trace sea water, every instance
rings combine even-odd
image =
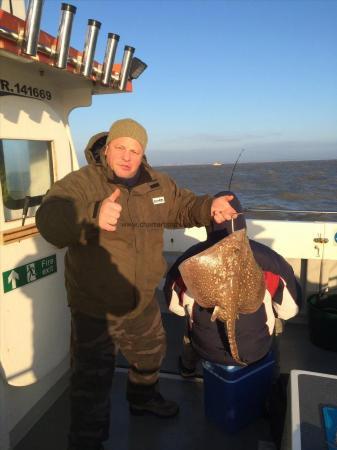
[[[323,214],[327,211],[337,212],[337,160],[298,161],[257,163],[239,163],[233,174],[233,165],[227,164],[219,165],[189,165],[163,166],[157,168],[167,173],[175,180],[180,187],[187,188],[200,195],[205,194],[213,195],[218,192],[230,189],[238,195],[244,209],[275,209],[289,211],[284,213],[268,212],[260,213],[246,212],[247,217],[256,217],[268,219],[308,220],[329,221],[337,221],[337,214]],[[290,211],[308,211],[303,213],[294,213]],[[310,211],[319,211],[314,214]]]

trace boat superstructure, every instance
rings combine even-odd
[[[21,448],[19,443],[31,428],[65,390],[68,384],[69,362],[68,352],[70,328],[63,278],[63,251],[48,244],[39,234],[35,224],[35,212],[44,194],[53,183],[79,167],[68,121],[68,115],[75,107],[90,106],[94,94],[132,92],[132,80],[147,66],[134,56],[134,47],[125,46],[123,60],[120,65],[114,62],[119,37],[113,33],[108,34],[105,58],[103,64],[93,61],[100,23],[89,18],[86,43],[82,52],[70,47],[72,19],[77,10],[71,5],[62,4],[59,33],[55,38],[40,30],[42,0],[31,0],[26,14],[23,0],[2,0],[0,12],[0,153],[1,198],[0,215],[0,264],[1,268],[0,305],[0,357],[1,367],[0,390],[0,449]],[[337,288],[337,223],[248,219],[248,236],[268,245],[286,257],[293,267],[306,296],[322,290],[328,291]],[[165,255],[169,264],[183,251],[196,242],[207,238],[203,228],[168,230],[165,234]],[[183,384],[173,377],[177,392],[182,399],[187,398],[192,409],[196,409],[195,400],[200,401],[200,385]],[[294,322],[306,327],[306,308]],[[287,360],[283,365],[285,372],[295,368],[304,369]],[[199,431],[203,429],[202,417],[198,417],[198,422],[191,422]],[[157,448],[155,440],[146,444],[149,450]],[[34,447],[22,445],[24,450],[44,448],[42,444]],[[162,305],[164,321],[171,321]],[[158,433],[165,435],[165,426],[158,426]],[[162,444],[160,448],[173,448],[176,444]],[[128,449],[137,448],[137,442],[131,443]],[[143,427],[130,422],[129,427]],[[175,448],[194,448],[186,445]],[[126,376],[124,371],[117,376]],[[120,428],[127,426],[121,422]],[[115,420],[121,420],[123,414]]]

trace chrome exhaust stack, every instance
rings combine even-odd
[[[70,43],[70,39],[73,21],[74,16],[76,13],[77,8],[71,4],[62,3],[61,10],[61,16],[58,33],[57,40],[56,56],[55,65],[58,68],[63,69],[67,67],[68,56]]]
[[[105,55],[102,72],[101,83],[104,85],[109,85],[111,81],[111,73],[113,66],[115,58],[118,43],[120,36],[113,33],[109,33],[107,43]]]
[[[101,22],[91,19],[89,19],[84,51],[83,53],[82,68],[82,75],[87,77],[91,76],[94,56],[99,30],[101,26]]]
[[[129,76],[130,71],[132,62],[133,55],[135,51],[135,48],[130,46],[125,46],[124,48],[124,52],[122,64],[119,79],[118,89],[121,90],[125,90]]]
[[[40,30],[40,25],[42,12],[43,2],[45,0],[30,0],[28,10],[25,29],[24,38],[23,52],[28,55],[32,56],[36,56],[38,47],[38,42]]]

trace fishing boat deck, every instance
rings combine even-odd
[[[192,380],[182,379],[178,373],[178,358],[184,327],[184,320],[167,312],[159,291],[159,300],[162,311],[163,321],[168,337],[168,351],[162,367],[160,382],[162,392],[166,396],[180,403],[180,413],[177,417],[165,420],[149,416],[130,416],[125,395],[127,368],[126,362],[121,355],[118,360],[118,367],[113,381],[112,398],[111,435],[109,441],[105,443],[105,449],[134,450],[141,448],[149,450],[201,450],[210,445],[214,448],[270,450],[277,448],[273,444],[270,424],[267,418],[260,418],[237,434],[228,434],[205,419],[203,404],[203,382],[202,377]],[[320,349],[310,343],[308,329],[306,323],[299,323],[295,321],[288,323],[280,339],[280,359],[281,373],[287,376],[291,369],[309,370],[337,375],[336,353]],[[15,448],[13,450],[66,450],[67,431],[69,422],[69,410],[68,389],[63,394]]]

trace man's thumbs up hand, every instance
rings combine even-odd
[[[120,189],[118,188],[117,187],[113,193],[112,191],[112,194],[105,200],[108,200],[112,202],[116,202],[116,201],[120,195],[121,193]]]
[[[116,202],[121,193],[119,188],[116,188],[114,192],[102,202],[99,214],[98,223],[99,227],[104,230],[109,231],[115,231],[117,227],[117,223],[122,209],[121,205]]]

